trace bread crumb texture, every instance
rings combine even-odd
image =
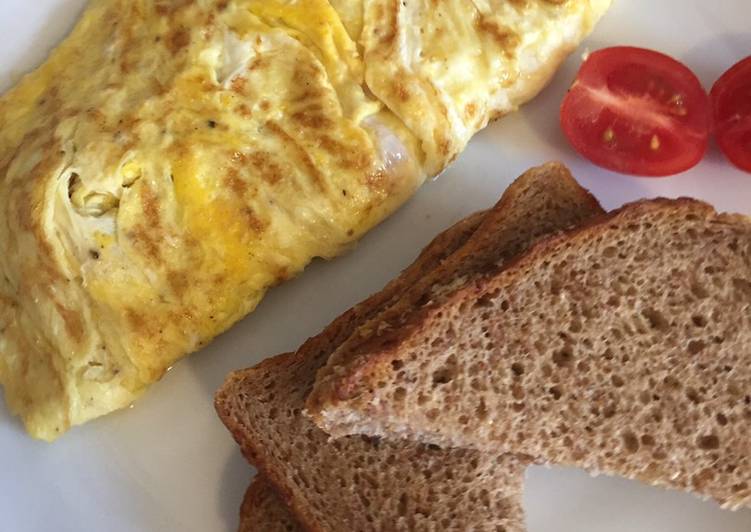
[[[751,497],[751,222],[740,215],[717,215],[710,206],[690,199],[645,201],[632,204],[595,223],[541,243],[503,270],[456,291],[444,301],[412,314],[401,327],[372,334],[347,363],[328,369],[319,400],[317,421],[333,432],[363,432],[406,436],[429,442],[524,453],[546,462],[579,466],[594,472],[615,474],[716,499],[726,507],[750,506]]]

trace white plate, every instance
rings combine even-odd
[[[196,532],[235,530],[240,501],[252,473],[212,410],[212,394],[230,370],[254,364],[267,356],[293,349],[346,308],[382,286],[413,259],[420,247],[439,231],[466,214],[492,204],[512,178],[531,165],[557,158],[569,164],[577,177],[610,208],[643,196],[696,196],[714,203],[719,209],[751,213],[751,176],[732,169],[714,148],[703,163],[686,174],[662,180],[635,179],[612,174],[589,165],[568,148],[557,126],[557,107],[580,61],[580,51],[568,61],[549,88],[522,111],[478,134],[461,158],[438,180],[427,184],[408,205],[365,238],[354,252],[329,264],[315,263],[302,277],[273,291],[256,312],[202,352],[181,363],[134,407],[74,430],[51,446],[25,437],[18,422],[0,405],[0,531],[129,531],[142,530]],[[530,532],[750,532],[751,511],[729,512],[685,494],[646,487],[634,482],[601,477],[595,479],[575,470],[531,468],[525,498]],[[707,86],[735,61],[751,52],[750,0],[618,0],[585,46],[590,49],[625,43],[654,48],[674,55],[691,66]],[[72,25],[86,0],[1,0],[0,5],[0,90],[5,89],[22,73],[37,65]]]

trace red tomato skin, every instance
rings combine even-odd
[[[693,72],[677,60],[655,51],[631,47],[613,47],[593,52],[583,63],[572,86],[561,104],[561,128],[574,149],[595,164],[620,173],[650,177],[672,175],[687,170],[700,162],[707,150],[711,119],[708,96]],[[671,103],[678,97],[680,108]],[[606,141],[610,136],[618,141],[610,143]]]
[[[710,93],[714,122],[713,127],[719,147],[730,162],[743,171],[751,172],[751,55],[735,64],[722,75],[714,84]]]

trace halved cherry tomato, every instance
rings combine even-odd
[[[728,159],[740,169],[751,172],[751,56],[736,64],[723,74],[715,83],[710,94],[713,111],[715,132],[719,146]]]
[[[631,47],[611,47],[591,53],[581,67],[574,83],[562,103],[561,112],[562,129],[570,142],[577,151],[597,165],[622,173],[649,176],[664,176],[682,172],[696,165],[702,158],[707,148],[711,120],[709,98],[696,76],[685,66],[669,56],[650,50]]]

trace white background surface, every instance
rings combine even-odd
[[[525,109],[480,133],[455,165],[436,181],[429,183],[403,209],[365,238],[355,251],[331,263],[314,263],[301,278],[274,290],[253,314],[202,352],[181,363],[131,409],[75,429],[52,446],[28,438],[0,401],[0,531],[219,531],[236,529],[238,507],[252,473],[212,410],[212,394],[230,370],[252,365],[265,357],[296,348],[306,338],[316,333],[339,313],[383,285],[412,260],[432,236],[466,214],[493,204],[510,181],[527,167],[552,159],[562,159],[608,208],[643,196],[696,196],[714,203],[719,209],[751,213],[751,176],[732,169],[713,147],[703,163],[686,174],[661,180],[636,179],[612,174],[589,165],[569,149],[558,128],[557,107],[580,62],[581,50],[567,62],[548,89]],[[651,488],[620,479],[596,478],[574,470],[533,468],[529,471],[525,502],[530,532],[751,532],[751,510],[732,513],[688,495]],[[751,0],[615,0],[614,6],[584,47],[592,49],[619,44],[641,45],[667,52],[685,61],[708,87],[730,64],[751,53]],[[21,74],[37,65],[71,27],[86,0],[0,0],[0,91],[8,87]]]

